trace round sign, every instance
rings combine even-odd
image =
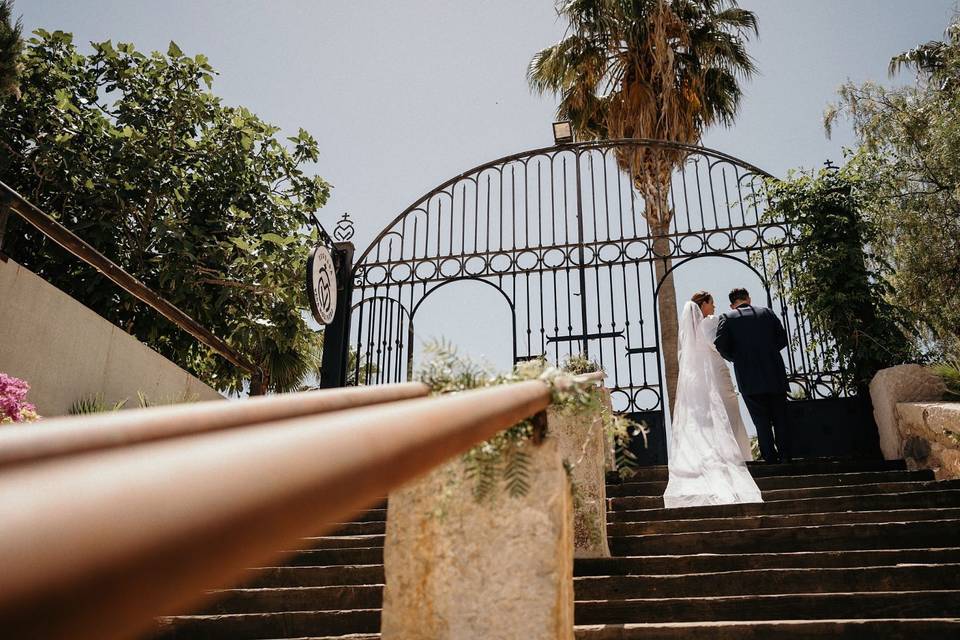
[[[335,313],[337,300],[336,277],[333,260],[328,249],[322,246],[317,246],[312,250],[307,263],[307,286],[308,296],[314,317],[321,325],[327,325],[332,321]]]

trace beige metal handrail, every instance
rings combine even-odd
[[[430,390],[422,382],[322,390],[271,396],[264,396],[238,401],[193,403],[156,407],[142,410],[48,419],[41,424],[14,424],[0,429],[0,468],[56,457],[247,425],[317,414],[425,396]]]
[[[548,407],[550,387],[537,380],[432,398],[421,398],[173,437],[129,446],[73,452],[0,470],[0,624],[4,637],[83,640],[129,639],[150,629],[155,615],[189,612],[202,601],[203,591],[236,583],[250,566],[266,566],[278,561],[277,549],[292,549],[302,537],[321,533],[382,498],[388,492],[507,427]]]

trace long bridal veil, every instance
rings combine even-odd
[[[760,491],[745,465],[724,404],[712,360],[718,357],[704,335],[702,329],[703,316],[698,305],[688,300],[683,311],[679,328],[679,374],[668,456],[669,480],[664,498],[666,508],[762,501]]]

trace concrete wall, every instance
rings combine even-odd
[[[13,261],[0,262],[0,371],[24,379],[32,386],[27,399],[36,405],[41,416],[65,415],[75,400],[100,392],[109,403],[127,399],[127,407],[136,407],[138,390],[142,392],[154,403],[170,402],[190,398],[199,400],[222,399],[219,393],[89,309]]]

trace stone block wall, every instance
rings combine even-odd
[[[557,438],[549,437],[531,452],[529,493],[519,498],[500,491],[491,502],[478,503],[474,498],[472,481],[465,477],[463,462],[459,458],[390,495],[384,557],[386,579],[381,632],[383,640],[573,640],[573,503],[570,483]]]
[[[552,407],[547,412],[547,430],[550,436],[557,439],[561,455],[572,465],[571,477],[574,493],[574,555],[578,558],[610,557],[607,536],[606,516],[605,469],[607,458],[608,443],[600,414],[588,415],[568,412]],[[609,393],[603,388],[604,401],[609,403]]]

